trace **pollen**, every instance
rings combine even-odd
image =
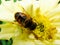
[[[54,37],[57,32],[56,27],[53,25],[51,23],[45,16],[40,15],[39,18],[40,19],[36,19],[39,17],[37,16],[36,15],[35,19],[38,23],[36,24],[38,24],[36,28],[33,32],[36,36],[36,38],[37,36],[39,40],[49,40],[47,41],[55,39]]]

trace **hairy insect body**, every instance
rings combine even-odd
[[[36,28],[37,24],[31,20],[33,19],[32,18],[23,13],[19,12],[18,11],[15,15],[15,18],[18,23],[22,25],[24,26],[22,27],[29,28],[30,30],[34,30]]]

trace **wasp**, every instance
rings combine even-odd
[[[16,12],[15,15],[15,20],[25,28],[28,28],[32,33],[36,39],[41,39],[39,40],[43,39],[43,34],[45,38],[47,38],[45,33],[48,33],[46,32],[45,31],[45,25],[42,23],[38,24],[35,22],[33,20],[30,16],[24,13],[20,12]],[[46,30],[50,33],[48,30],[50,29]],[[50,37],[51,37],[51,36],[50,35]]]
[[[44,40],[46,39],[46,40],[53,39],[53,37],[56,32],[56,29],[55,26],[52,26],[52,24],[50,24],[51,22],[45,16],[40,15],[40,13],[36,13],[36,14],[34,18],[32,18],[33,16],[31,17],[29,14],[22,6],[20,6],[21,7],[21,9],[23,12],[16,12],[16,13],[14,13],[15,14],[14,17],[15,17],[16,22],[12,22],[12,24],[15,24],[16,25],[16,22],[19,24],[19,26],[23,26],[20,28],[23,29],[22,33],[23,32],[22,35],[24,34],[25,35],[25,33],[27,32],[28,35],[29,36],[29,34],[31,34],[32,33],[34,35],[35,39]],[[27,30],[27,28],[29,29]],[[31,32],[31,33],[28,33]],[[34,20],[34,19],[36,19]],[[30,31],[28,32],[28,31]],[[39,19],[38,18],[39,18]],[[2,22],[1,22],[2,23]],[[25,30],[26,30],[26,31]]]
[[[26,14],[21,12],[17,12],[15,13],[15,19],[18,23],[21,24],[24,28],[28,28],[37,40],[38,39],[38,36],[37,33],[34,33],[37,32],[35,30],[37,28],[38,24],[36,22],[33,21],[33,19],[29,15]],[[41,26],[40,26],[41,27]],[[38,31],[38,30],[37,31]],[[35,32],[34,31],[35,31]],[[40,31],[39,32],[40,32]]]
[[[16,14],[15,12],[15,18],[18,23],[22,25],[23,25],[24,28],[29,28],[27,29],[34,30],[36,28],[37,24],[34,22],[33,22],[32,18],[25,14],[21,12],[17,12]]]

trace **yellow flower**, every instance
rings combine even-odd
[[[60,33],[59,31],[60,27],[60,19],[59,21],[60,17],[60,4],[58,4],[58,1],[60,0],[41,0],[37,1],[33,0],[25,0],[21,1],[18,1],[14,3],[13,1],[7,2],[3,1],[3,2],[0,6],[0,11],[1,9],[0,14],[0,20],[7,20],[8,21],[7,24],[1,26],[1,24],[0,27],[4,28],[3,29],[2,33],[0,34],[1,35],[1,34],[4,35],[4,36],[1,36],[1,39],[2,38],[6,38],[7,36],[7,39],[11,38],[12,37],[14,41],[13,44],[14,45],[42,45],[47,44],[48,45],[48,44],[52,45],[56,45],[55,44],[56,41],[60,41],[60,40],[57,40],[59,38],[60,39],[59,35],[60,37],[59,33]],[[40,26],[38,26],[33,32],[34,33],[39,37],[43,37],[44,40],[43,43],[39,40],[37,40],[33,37],[33,39],[29,39],[31,38],[25,36],[25,35],[29,35],[28,34],[24,32],[23,35],[21,32],[23,31],[20,32],[21,29],[18,28],[20,28],[19,25],[12,24],[11,22],[14,22],[15,18],[14,19],[14,14],[17,12],[22,12],[26,14],[31,16],[33,19],[34,22],[35,20],[37,24],[40,24],[42,21],[45,27],[45,32],[43,33],[38,31],[40,30],[38,29],[36,29]],[[47,39],[48,35],[50,39],[51,36],[54,40],[54,37],[53,37],[55,33],[56,32],[57,32],[56,37],[57,39],[56,38],[54,42],[49,42],[44,39]],[[28,36],[33,36],[32,34]],[[6,31],[4,29],[6,28],[7,28]],[[60,43],[56,43],[56,44],[60,44]],[[38,34],[39,32],[41,34]],[[6,37],[5,35],[3,34],[6,34]],[[57,31],[58,29],[58,33]]]

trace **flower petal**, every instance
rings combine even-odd
[[[49,11],[56,7],[57,4],[59,0],[40,0],[40,8],[43,14],[44,13],[45,14]]]

